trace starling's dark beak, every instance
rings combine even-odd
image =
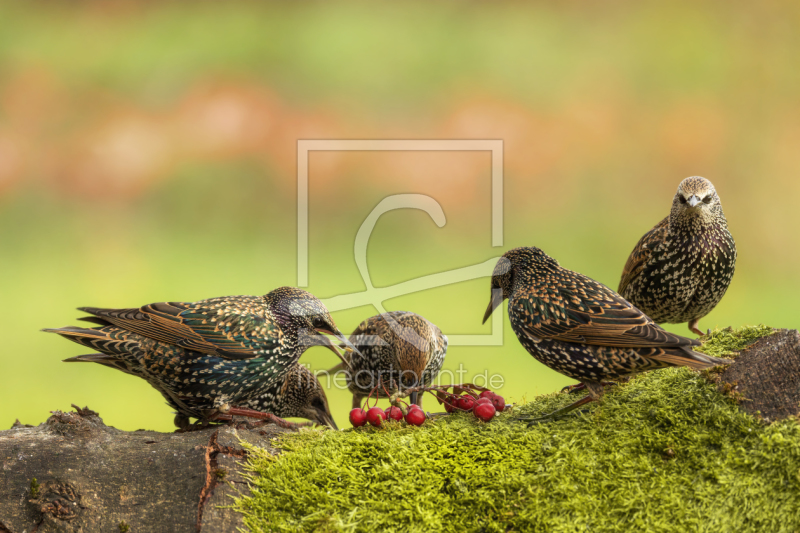
[[[337,330],[335,333],[326,330],[318,329],[317,332],[326,335],[333,335],[341,344],[345,353],[350,354],[354,352],[361,354],[345,337],[342,333]],[[349,360],[349,356],[344,355],[328,337],[323,337],[323,345],[330,349],[332,351],[341,359],[346,368],[349,372],[351,369]]]
[[[491,300],[488,306],[483,319],[482,323],[486,322],[496,308],[502,304],[503,300],[503,295],[502,290],[498,289],[492,289],[492,295]]]
[[[328,412],[320,410],[315,410],[316,417],[315,418],[316,422],[322,425],[326,425],[335,430],[339,430],[333,419],[332,415]]]

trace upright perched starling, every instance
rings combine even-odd
[[[324,305],[309,292],[284,286],[262,297],[250,296],[221,297],[190,303],[174,302],[150,304],[137,309],[80,308],[93,316],[82,319],[101,326],[93,328],[69,327],[47,330],[103,353],[73,358],[68,360],[98,362],[143,378],[161,393],[177,412],[176,423],[179,427],[186,425],[189,417],[212,421],[229,413],[241,414],[249,409],[284,408],[289,398],[279,399],[293,382],[290,374],[304,350],[313,345],[325,345],[346,362],[344,357],[324,334],[333,334],[349,352],[353,347],[338,329]],[[307,397],[313,406],[319,406],[313,394]],[[315,414],[315,420],[329,422],[325,416]],[[322,393],[322,404],[327,413],[327,406]]]
[[[347,374],[347,385],[353,396],[353,408],[360,407],[363,399],[378,385],[377,393],[383,396],[412,387],[429,385],[441,370],[446,353],[448,340],[438,327],[418,314],[402,311],[395,311],[371,317],[360,324],[350,336],[350,342],[361,350],[352,354],[349,361],[350,370]],[[422,396],[412,391],[411,401],[421,406]]]
[[[676,323],[689,322],[689,329],[697,335],[704,335],[698,328],[698,321],[712,310],[724,296],[733,276],[737,254],[734,240],[729,231],[719,198],[711,182],[700,176],[685,178],[679,185],[669,215],[641,238],[625,264],[618,291],[657,323]]]
[[[494,269],[491,283],[492,297],[484,317],[484,323],[494,310],[507,298],[510,323],[520,342],[538,361],[559,372],[580,381],[580,388],[586,388],[590,396],[541,419],[555,417],[600,397],[603,391],[603,381],[669,366],[684,366],[700,369],[733,362],[695,352],[690,348],[699,345],[699,341],[666,332],[632,304],[607,287],[581,274],[560,267],[557,261],[536,247],[524,247],[510,250],[503,255]]]

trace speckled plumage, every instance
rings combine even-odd
[[[333,333],[350,349],[352,348],[338,329],[323,304],[307,291],[283,286],[264,296],[237,296],[214,298],[191,303],[175,302],[150,304],[137,309],[114,309],[80,308],[93,316],[83,319],[101,326],[94,328],[69,327],[47,330],[103,353],[70,359],[99,362],[145,379],[164,396],[177,413],[176,425],[190,417],[208,419],[232,406],[262,409],[274,405],[302,353],[311,345],[325,345],[341,356],[328,338],[320,337],[317,333]]]
[[[401,389],[421,385],[430,385],[441,370],[447,349],[447,338],[438,327],[420,315],[404,311],[394,311],[381,315],[376,315],[362,322],[349,337],[351,343],[359,348],[360,353],[353,353],[350,359],[351,370],[347,374],[347,386],[353,394],[353,407],[359,407],[362,401],[380,381],[391,395],[398,390],[398,385]],[[421,406],[421,395],[415,395],[414,402]],[[383,387],[378,392],[385,397]]]
[[[689,328],[698,335],[702,335],[696,324],[717,305],[725,294],[734,273],[737,254],[734,240],[729,231],[719,198],[711,182],[695,175],[682,181],[674,198],[670,214],[641,238],[626,262],[618,290],[620,294],[642,310],[657,323],[676,323],[689,322]]]
[[[731,362],[691,351],[700,342],[665,331],[629,302],[607,287],[579,273],[562,268],[557,261],[535,247],[510,249],[498,262],[492,275],[492,299],[484,317],[484,322],[507,297],[509,320],[520,343],[541,363],[584,384],[593,399],[603,393],[602,381],[669,366],[687,366],[698,369]]]

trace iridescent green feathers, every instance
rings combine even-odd
[[[93,315],[87,319],[100,327],[90,328],[70,327],[48,330],[101,353],[73,358],[69,360],[97,362],[143,378],[153,385],[183,417],[205,418],[226,405],[268,407],[275,404],[275,395],[280,392],[285,377],[308,347],[315,345],[325,345],[342,357],[331,341],[320,333],[332,333],[351,351],[351,345],[338,330],[324,305],[306,291],[285,287],[271,292],[264,297],[238,296],[215,298],[192,303],[175,302],[157,303],[133,309],[104,309],[89,307],[81,309]]]

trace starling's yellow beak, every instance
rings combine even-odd
[[[491,300],[488,306],[483,319],[482,323],[486,322],[496,308],[502,304],[503,300],[503,291],[499,289],[492,289],[492,295]]]

